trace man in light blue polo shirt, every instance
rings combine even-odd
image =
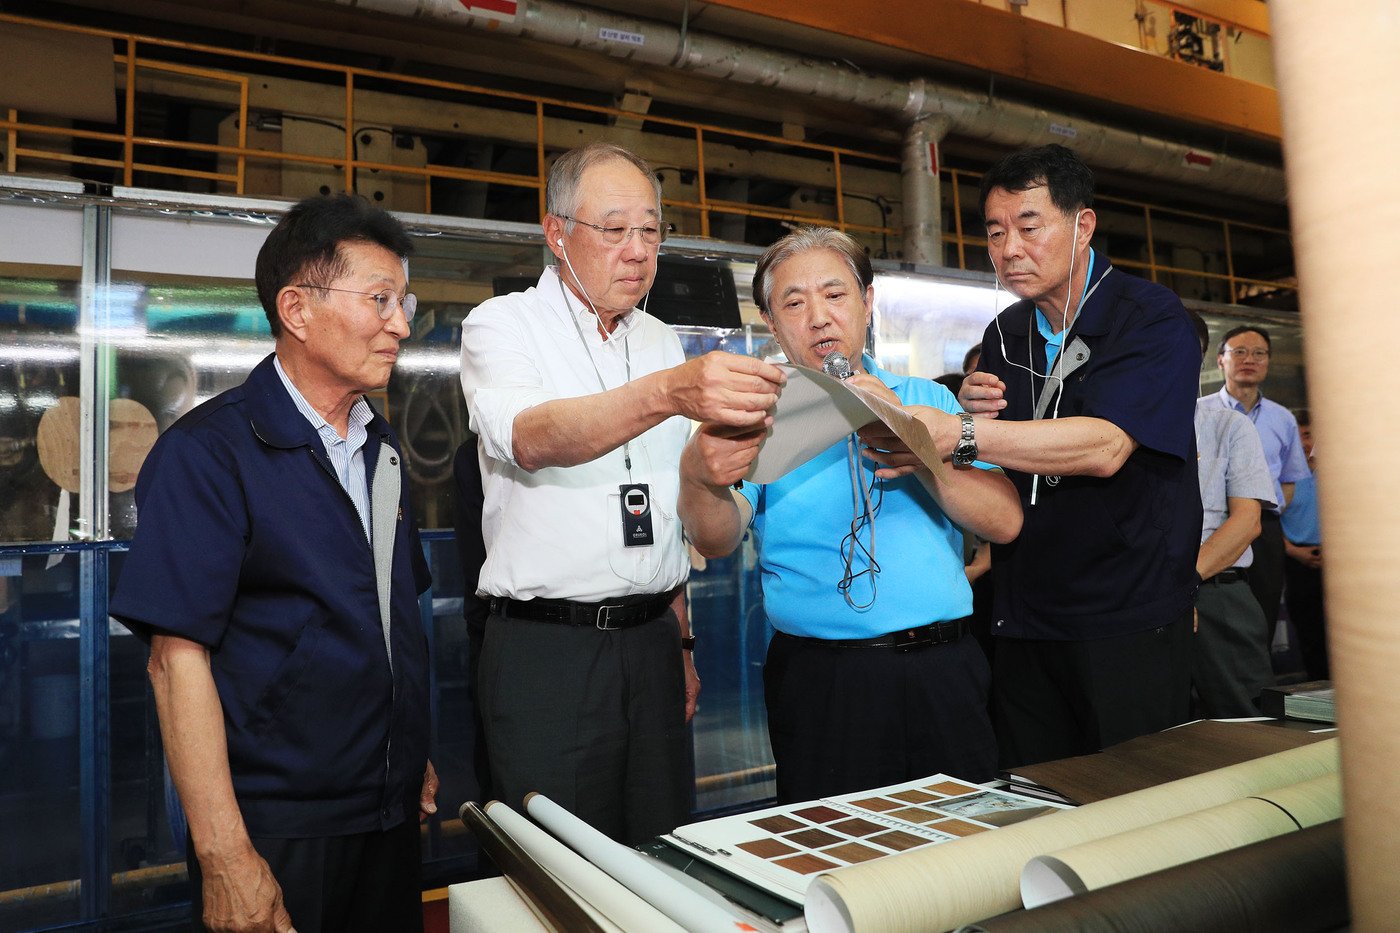
[[[978,781],[993,777],[997,750],[987,713],[989,667],[973,637],[965,637],[973,598],[963,570],[961,527],[992,541],[1008,542],[1020,529],[1021,509],[1013,485],[997,470],[946,467],[935,476],[878,429],[850,437],[775,482],[731,489],[755,457],[764,429],[737,430],[706,424],[693,437],[682,458],[679,510],[692,544],[709,557],[732,553],[751,523],[756,533],[765,609],[775,630],[764,671],[770,737],[777,766],[777,795],[784,802],[814,799],[943,772]],[[861,366],[852,382],[897,402],[960,412],[953,394],[931,381],[885,373],[863,352],[873,296],[873,270],[863,250],[846,235],[824,228],[803,228],[774,243],[757,264],[752,294],[790,362],[817,370],[834,350]]]
[[[1296,632],[1305,670],[1309,680],[1330,679],[1330,665],[1326,634],[1326,618],[1323,594],[1323,568],[1320,520],[1318,509],[1315,456],[1308,409],[1300,409],[1295,412],[1302,447],[1312,472],[1297,482],[1294,494],[1282,517],[1285,551],[1284,573],[1289,617]]]
[[[1271,642],[1282,594],[1284,549],[1280,514],[1292,497],[1294,484],[1310,474],[1299,439],[1296,420],[1288,409],[1264,397],[1261,388],[1268,375],[1271,355],[1271,338],[1264,328],[1254,325],[1242,325],[1227,332],[1220,341],[1217,362],[1225,378],[1225,384],[1219,392],[1201,399],[1201,406],[1230,408],[1245,414],[1258,430],[1269,470],[1274,482],[1276,508],[1265,508],[1261,516],[1261,531],[1253,546],[1254,560],[1250,575],[1250,586],[1264,613],[1267,624],[1266,639]]]

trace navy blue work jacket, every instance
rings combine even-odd
[[[136,489],[139,523],[112,601],[110,612],[142,638],[161,631],[206,645],[223,710],[235,793],[251,836],[328,836],[387,829],[416,817],[429,740],[428,647],[417,598],[431,582],[410,509],[407,478],[403,481],[393,559],[391,598],[392,668],[384,644],[372,551],[352,501],[338,481],[317,432],[295,406],[267,356],[245,382],[190,411],[162,435],[141,470]],[[372,480],[382,438],[398,448],[389,423],[377,411],[367,428],[364,462]]]
[[[1175,622],[1192,605],[1199,580],[1194,571],[1202,523],[1193,422],[1201,359],[1199,344],[1179,298],[1168,289],[1114,269],[1100,255],[1093,280],[1102,281],[1084,305],[1070,331],[1065,364],[1078,366],[1066,377],[1057,417],[1089,416],[1113,422],[1140,445],[1112,478],[1082,476],[1040,477],[1035,506],[1030,504],[1032,475],[1007,470],[1020,494],[1025,515],[1021,534],[1011,544],[993,547],[994,581],[993,633],[1004,636],[1052,640],[1079,640],[1127,634]],[[1045,340],[1037,328],[1033,303],[1023,300],[1004,310],[985,332],[980,368],[1004,380],[1008,405],[998,417],[1018,421],[1031,420],[1046,380]],[[1043,417],[1055,411],[1052,399]]]

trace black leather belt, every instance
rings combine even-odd
[[[1226,584],[1238,582],[1248,582],[1248,573],[1247,568],[1230,568],[1202,581],[1205,584]]]
[[[955,643],[967,633],[970,616],[897,631],[866,639],[825,639],[802,636],[786,636],[805,642],[825,647],[842,648],[892,648],[901,651]]]
[[[600,630],[615,630],[637,626],[661,615],[668,609],[672,601],[672,593],[623,598],[612,602],[586,603],[556,599],[515,600],[502,597],[492,597],[491,611],[506,617],[568,625],[594,627]]]

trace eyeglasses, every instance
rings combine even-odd
[[[646,246],[655,246],[665,241],[671,231],[671,225],[666,223],[638,226],[604,226],[583,221],[573,216],[558,214],[561,218],[590,228],[599,232],[607,245],[619,245],[629,242],[634,232],[638,235]]]
[[[1247,358],[1256,361],[1262,361],[1268,359],[1272,352],[1266,348],[1253,348],[1237,347],[1227,349],[1225,352],[1234,359],[1241,362]]]
[[[375,301],[377,313],[380,319],[384,321],[390,320],[395,310],[401,306],[406,323],[412,323],[416,312],[417,300],[415,293],[407,293],[401,298],[392,290],[387,289],[376,293],[368,293],[351,290],[333,288],[325,286],[304,283],[295,286],[301,288],[310,288],[324,291],[339,292],[371,298]]]

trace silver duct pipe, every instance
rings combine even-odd
[[[910,122],[904,137],[901,175],[903,208],[903,260],[913,263],[938,266],[943,265],[941,235],[941,183],[938,174],[938,150],[951,122],[945,115],[919,116]]]
[[[1188,159],[1189,147],[1160,138],[1089,122],[1070,115],[986,96],[920,79],[909,81],[861,73],[833,62],[804,58],[787,52],[681,29],[661,23],[552,0],[519,0],[516,15],[505,18],[455,0],[329,0],[338,4],[376,12],[433,20],[590,51],[644,64],[680,68],[713,78],[779,89],[788,93],[847,103],[902,117],[909,124],[928,115],[948,118],[950,132],[1011,148],[1053,141],[1068,142],[1092,166],[1269,202],[1281,202],[1286,196],[1281,168],[1225,155]]]

